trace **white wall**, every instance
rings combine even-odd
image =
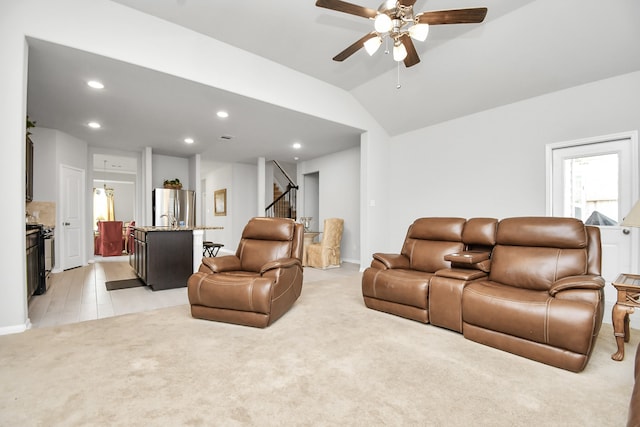
[[[163,184],[165,180],[179,179],[182,184],[184,190],[195,190],[195,188],[191,188],[189,176],[190,176],[190,159],[184,158],[154,154],[152,156],[152,182],[153,188],[163,188]]]
[[[305,199],[300,201],[303,208],[302,212],[298,213],[298,217],[311,217],[311,221],[309,223],[309,230],[314,231],[318,231],[322,229],[323,225],[320,220],[320,197],[319,193],[320,183],[320,176],[318,172],[312,172],[304,174],[302,183],[304,191],[300,194]]]
[[[56,162],[56,131],[52,129],[37,127],[31,130],[32,134],[31,139],[34,145],[34,190],[33,199],[37,201],[55,201],[57,193],[57,176],[58,166]]]
[[[545,144],[640,129],[640,71],[515,103],[392,138],[387,175],[391,186],[389,231],[394,252],[399,250],[409,225],[414,219],[424,216],[485,216],[501,218],[511,216],[546,214],[545,169]]]
[[[202,202],[200,199],[200,195],[202,191],[201,186],[202,181],[201,178],[201,159],[199,154],[188,158],[189,181],[190,185],[189,189],[195,192],[195,224],[200,226],[204,224],[201,214],[203,207]]]
[[[360,147],[354,148],[300,163],[298,169],[298,182],[304,183],[304,174],[319,172],[319,224],[323,224],[324,219],[335,217],[344,218],[344,229],[341,247],[341,256],[344,261],[360,263]],[[298,202],[299,210],[305,197],[304,188],[301,187]]]
[[[208,240],[221,243],[225,245],[221,252],[234,253],[237,247],[243,230],[249,219],[256,216],[257,208],[257,165],[222,163],[217,165],[206,174],[205,226],[221,226],[223,230],[205,230],[204,240]],[[213,201],[214,191],[226,189],[226,216],[215,216]]]
[[[373,252],[381,252],[380,248],[386,248],[388,253],[391,249],[388,228],[389,227],[391,206],[389,200],[392,187],[389,182],[389,151],[391,146],[377,131],[373,129],[361,135],[360,178],[360,266],[361,271],[370,265]]]
[[[235,253],[235,248],[232,244],[233,240],[232,235],[232,218],[229,214],[229,189],[233,186],[232,164],[220,164],[206,174],[206,186],[205,190],[206,195],[205,206],[206,216],[203,223],[207,226],[212,226],[223,227],[223,230],[205,230],[204,240],[214,241],[225,245],[223,252],[231,252]],[[216,216],[214,209],[214,192],[222,189],[227,189],[227,216]]]
[[[243,229],[251,218],[258,216],[264,216],[264,206],[258,210],[258,178],[257,174],[258,166],[236,163],[232,165],[232,186],[227,189],[227,216],[232,217],[231,232],[232,233],[230,243],[234,251],[239,243]]]

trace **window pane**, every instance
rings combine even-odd
[[[617,225],[619,219],[618,206],[618,154],[608,154],[568,159],[564,161],[564,173],[565,189],[564,212],[565,216],[577,218],[588,224],[601,225]]]

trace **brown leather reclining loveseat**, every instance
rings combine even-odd
[[[599,229],[570,218],[523,217],[498,220],[485,218],[420,218],[410,226],[401,254],[374,254],[372,264],[363,274],[362,289],[365,303],[368,307],[461,332],[468,339],[554,366],[576,372],[583,370],[589,359],[602,322],[604,299],[604,281],[600,274],[601,250]]]

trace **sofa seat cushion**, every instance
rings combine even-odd
[[[577,300],[565,300],[551,297],[547,291],[518,288],[487,280],[469,283],[463,291],[462,306],[463,322],[469,324],[531,341],[549,345],[582,354],[588,354],[594,338],[593,333],[597,321],[596,310],[588,302]]]
[[[253,276],[246,274],[233,273],[209,274],[198,272],[189,277],[188,296],[192,305],[197,305],[214,308],[270,314],[271,294],[274,281],[270,278],[262,277],[257,274]]]
[[[428,308],[428,293],[429,283],[433,274],[420,271],[405,269],[398,269],[382,270],[374,268],[367,268],[363,274],[362,288],[363,296],[415,307],[426,309]]]

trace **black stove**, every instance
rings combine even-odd
[[[38,283],[33,295],[40,295],[45,293],[48,287],[48,277],[52,267],[46,265],[45,247],[49,245],[51,251],[53,247],[54,228],[40,224],[26,224],[26,231],[33,230],[38,230]]]

